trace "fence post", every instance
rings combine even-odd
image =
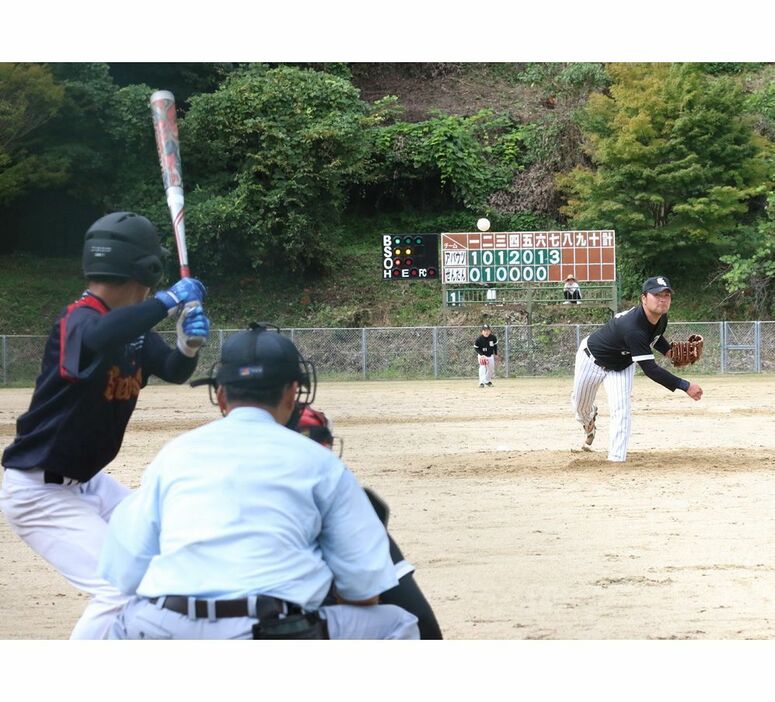
[[[434,379],[438,379],[438,328],[434,326],[432,331],[433,345],[433,361]]]
[[[362,346],[362,371],[363,379],[366,380],[367,378],[367,337],[366,328],[362,328],[361,340]]]
[[[7,386],[7,336],[3,335],[2,349],[3,361],[3,384]]]
[[[505,378],[509,378],[509,325],[506,323],[504,333],[505,355]]]
[[[757,320],[754,324],[754,341],[755,349],[754,354],[755,368],[755,372],[760,373],[761,371],[761,322]]]
[[[580,325],[576,323],[575,327],[576,337],[576,349],[578,349],[580,345],[581,338],[580,337]]]
[[[726,332],[725,322],[721,321],[723,322],[719,322],[719,330],[720,352],[720,373],[723,374],[726,372]]]

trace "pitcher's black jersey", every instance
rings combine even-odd
[[[601,365],[610,370],[623,370],[632,363],[654,358],[653,347],[665,353],[670,347],[663,335],[668,323],[668,317],[664,314],[654,325],[649,321],[642,306],[638,305],[616,315],[602,327],[590,335],[587,344],[590,351]]]

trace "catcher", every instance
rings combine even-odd
[[[589,451],[595,437],[597,410],[595,399],[600,384],[604,384],[608,395],[611,418],[608,461],[625,461],[631,430],[631,394],[636,361],[648,377],[672,391],[680,389],[695,401],[701,400],[703,392],[699,385],[679,377],[662,368],[655,362],[653,349],[660,350],[677,368],[695,363],[703,356],[703,338],[693,334],[687,342],[669,343],[664,336],[668,322],[667,313],[671,304],[673,291],[669,281],[665,276],[647,278],[643,285],[640,304],[617,315],[605,325],[582,340],[576,355],[572,403],[577,419],[583,427],[586,436],[581,448]]]
[[[388,537],[391,559],[394,564],[398,585],[382,593],[380,597],[380,602],[399,606],[417,617],[421,639],[439,639],[443,638],[436,616],[413,576],[415,567],[407,561],[398,545],[388,531]],[[342,452],[342,440],[333,435],[331,423],[324,413],[306,405],[298,404],[286,426],[306,436],[320,444],[332,450],[341,458]],[[368,488],[363,488],[369,501],[386,529],[390,512],[388,505],[374,492]],[[326,604],[334,604],[330,594]]]

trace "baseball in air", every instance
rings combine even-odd
[[[480,218],[477,222],[477,228],[483,232],[488,231],[490,227],[490,223],[489,219],[485,218]]]

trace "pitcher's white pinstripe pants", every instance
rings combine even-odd
[[[606,370],[595,364],[593,359],[585,353],[588,336],[581,341],[575,360],[574,381],[571,401],[577,420],[584,426],[591,422],[596,412],[595,398],[600,384],[604,385],[608,398],[610,413],[610,423],[608,461],[625,461],[631,430],[631,398],[635,363],[620,371]]]

